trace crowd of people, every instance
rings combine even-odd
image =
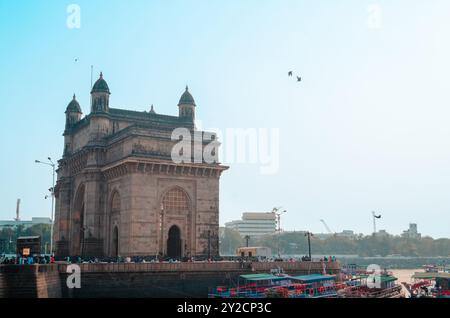
[[[0,255],[0,264],[14,264],[23,265],[44,264],[51,264],[55,263],[55,259],[53,255],[49,256],[37,256],[39,255],[32,256],[7,256],[3,254],[4,255]]]
[[[323,259],[322,257],[320,260],[322,262],[334,262],[336,261],[336,257],[335,256],[331,256],[327,257],[325,255]]]
[[[198,262],[220,262],[225,261],[230,262],[279,262],[283,261],[285,262],[312,261],[307,255],[300,258],[287,258],[247,257],[234,256],[222,257],[218,256],[207,258],[209,257],[191,257],[175,258],[156,256],[110,257],[90,257],[72,256],[59,258],[55,258],[53,255],[49,256],[13,256],[0,255],[0,264],[17,264],[22,265],[45,264],[52,264],[56,262],[54,261],[76,264],[89,263],[163,263]],[[336,262],[336,256],[325,256],[319,260],[321,262]]]

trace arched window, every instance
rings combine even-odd
[[[165,195],[163,199],[163,206],[164,210],[169,210],[184,211],[189,210],[189,199],[185,192],[180,188],[176,187],[168,191]]]

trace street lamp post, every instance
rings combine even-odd
[[[52,200],[51,207],[51,223],[50,244],[50,254],[53,254],[53,240],[54,220],[54,214],[55,188],[55,179],[56,165],[55,165],[50,157],[48,157],[48,162],[38,161],[40,160],[35,160],[35,163],[44,164],[49,166],[52,167],[52,181],[51,196]]]
[[[248,235],[245,236],[246,243],[246,247],[249,247],[249,244],[250,236]]]
[[[84,257],[85,255],[86,250],[85,246],[86,238],[86,234],[87,232],[90,233],[89,231],[89,227],[85,226],[82,223],[81,225],[82,238],[81,243],[82,243],[81,248],[81,257]]]
[[[277,223],[277,233],[278,231],[277,240],[277,244],[278,256],[279,260],[281,258],[280,243],[280,236],[282,231],[281,226],[281,215],[287,212],[286,210],[280,211],[281,207],[276,207],[272,209],[272,213],[274,213],[276,217]]]
[[[312,261],[311,254],[311,243],[310,239],[312,235],[313,237],[313,234],[312,233],[308,231],[309,232],[304,233],[306,234],[304,235],[308,237],[308,247],[309,257],[309,261]]]
[[[164,253],[164,241],[163,243],[164,235],[164,205],[165,204],[161,203],[160,210],[160,242],[159,247],[160,253],[160,257],[163,257]]]
[[[211,256],[211,230],[208,230],[208,248],[207,252],[208,256],[208,261],[210,260]]]

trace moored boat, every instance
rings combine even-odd
[[[347,287],[338,291],[339,297],[344,298],[402,298],[402,286],[396,284],[397,278],[387,272],[377,274],[369,273],[365,273],[354,276],[345,282]]]
[[[417,272],[411,277],[414,281],[413,283],[407,286],[410,292],[412,298],[450,298],[450,273],[446,272],[424,271],[426,272]]]
[[[293,276],[282,274],[249,274],[240,276],[237,286],[230,287],[226,286],[219,286],[211,290],[209,294],[209,298],[333,298],[337,297],[337,289],[345,287],[341,284],[336,283],[336,275],[323,275],[317,274]]]

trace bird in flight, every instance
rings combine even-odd
[[[297,76],[297,82],[301,82],[302,78],[301,80],[301,77]]]
[[[373,213],[373,217],[379,219],[381,218],[381,215],[376,215],[374,211]]]
[[[288,73],[288,76],[292,76],[293,74],[292,70],[291,72],[290,70]]]
[[[79,61],[78,60],[78,58],[75,58],[75,62]]]

